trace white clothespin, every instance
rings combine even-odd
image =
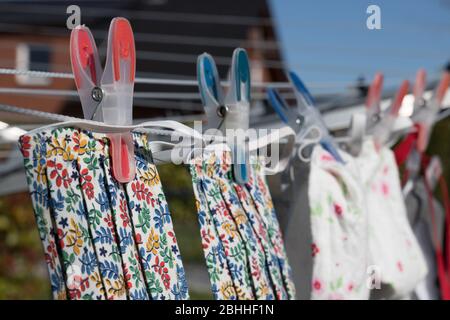
[[[84,26],[79,26],[72,30],[70,46],[72,67],[83,110],[85,119],[91,120],[102,121],[109,125],[128,126],[132,124],[132,108],[135,73],[135,46],[133,33],[130,23],[124,18],[114,18],[109,27],[107,57],[104,71],[102,71],[96,45],[90,30]],[[135,174],[134,147],[131,132],[107,134],[111,144],[113,176],[120,182],[125,183],[131,181]]]
[[[246,51],[241,48],[234,49],[230,71],[230,86],[225,98],[223,95],[217,70],[214,60],[209,54],[205,53],[199,56],[197,62],[197,75],[200,93],[207,118],[207,124],[206,129],[215,129],[225,133],[227,137],[232,136],[238,140],[231,143],[232,148],[233,172],[235,181],[241,184],[248,182],[248,169],[249,157],[247,143],[245,134],[236,134],[228,135],[226,130],[241,130],[245,133],[249,127],[250,89],[250,73],[248,57]]]

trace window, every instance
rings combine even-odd
[[[51,53],[51,49],[48,45],[20,43],[16,48],[16,69],[21,70],[25,70],[50,71]],[[32,77],[28,75],[17,75],[16,78],[17,83],[21,85],[28,85],[45,86],[51,84],[51,78]]]

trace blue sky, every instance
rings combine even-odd
[[[450,60],[450,0],[375,0],[371,1],[357,0],[316,0],[312,1],[298,0],[270,0],[279,38],[282,44],[284,56],[290,69],[297,71],[304,81],[309,84],[313,92],[345,92],[347,86],[353,84],[359,75],[364,75],[370,81],[376,71],[382,71],[385,76],[385,87],[395,87],[403,79],[413,80],[417,69],[422,66],[428,72],[428,79],[438,79],[441,66]],[[371,4],[377,4],[381,10],[381,30],[370,30],[366,28],[367,8]]]

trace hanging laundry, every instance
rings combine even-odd
[[[413,115],[414,124],[413,129],[394,149],[396,160],[399,166],[404,166],[402,182],[404,193],[408,195],[407,199],[409,206],[409,216],[422,248],[426,248],[427,264],[432,269],[424,280],[417,287],[415,291],[415,297],[422,299],[436,298],[440,292],[440,298],[446,300],[450,299],[450,277],[449,273],[450,263],[450,238],[449,234],[450,226],[450,203],[447,185],[442,175],[442,168],[438,169],[432,163],[440,167],[439,160],[430,158],[425,152],[427,148],[433,126],[437,119],[437,115],[442,106],[450,81],[450,75],[448,71],[443,73],[438,85],[430,99],[424,99],[424,91],[426,84],[426,71],[422,69],[417,72],[414,95],[414,103],[415,111]],[[434,184],[439,182],[442,195],[442,199],[445,210],[442,211],[433,194]],[[437,288],[436,276],[440,287]],[[417,203],[417,208],[413,205]],[[434,249],[429,252],[430,248]]]
[[[311,284],[313,264],[311,250],[312,237],[311,232],[310,211],[308,195],[308,185],[310,169],[309,163],[302,162],[298,157],[292,159],[290,172],[286,173],[286,177],[273,176],[269,177],[269,185],[277,185],[275,179],[283,179],[288,186],[281,190],[277,198],[272,191],[274,203],[284,237],[284,241],[291,268],[292,268],[293,278],[297,294],[296,298],[300,300],[308,300],[311,296]]]
[[[428,271],[424,256],[408,221],[404,199],[401,188],[399,174],[394,155],[390,149],[382,147],[378,152],[374,140],[369,139],[364,142],[360,155],[356,158],[367,203],[367,208],[369,227],[368,233],[370,258],[370,264],[376,266],[380,270],[381,291],[373,290],[374,295],[386,298],[407,298],[417,285],[426,275]]]
[[[369,299],[369,287],[368,283],[369,276],[366,272],[368,265],[368,234],[367,211],[363,189],[358,180],[358,171],[351,156],[342,151],[340,155],[345,164],[337,160],[320,145],[316,145],[311,156],[311,166],[308,189],[312,233],[311,254],[313,256],[312,299]]]
[[[450,201],[446,191],[447,187],[445,181],[442,176],[436,180],[440,182],[444,208],[442,208],[434,196],[426,173],[425,173],[430,162],[429,156],[419,150],[418,143],[421,126],[415,125],[416,130],[408,134],[396,147],[394,151],[396,160],[399,166],[405,165],[402,182],[406,186],[409,182],[413,183],[412,190],[408,193],[407,202],[409,215],[422,248],[433,248],[432,252],[427,254],[427,261],[428,267],[432,269],[423,282],[419,283],[415,291],[415,296],[420,299],[426,299],[435,297],[439,295],[441,299],[447,300],[450,299],[450,239],[448,231],[450,228]],[[415,201],[418,205],[417,210],[414,205]],[[430,260],[435,258],[435,262]]]
[[[423,181],[419,180],[415,182],[414,187],[408,194],[405,200],[409,221],[420,246],[424,254],[427,264],[428,272],[425,278],[419,283],[414,292],[412,298],[422,300],[438,300],[440,296],[439,282],[438,279],[435,248],[433,242],[433,226],[429,212],[430,205],[428,201],[432,200],[435,211],[436,221],[444,221],[445,213],[442,207],[436,199],[428,199],[427,191]],[[439,231],[443,232],[444,227],[444,223],[440,223]],[[443,239],[443,237],[438,237],[438,239]]]
[[[191,171],[198,211],[204,252],[213,291],[217,299],[295,299],[295,290],[280,231],[268,190],[263,179],[260,167],[256,166],[252,168],[249,182],[242,186],[236,183],[232,178],[231,156],[229,152],[212,152],[193,160]],[[219,277],[216,272],[217,268],[215,264],[220,263],[224,266]]]
[[[145,134],[133,132],[133,139],[135,146],[136,175],[129,184],[120,184],[112,176],[110,158],[110,145],[106,135],[72,128],[56,128],[36,131],[21,137],[20,142],[33,206],[50,276],[54,299],[188,299],[188,292],[179,250],[177,245],[170,215],[156,168],[152,162],[150,150]]]
[[[264,173],[263,160],[257,158],[252,161],[252,168],[249,180],[245,185],[250,195],[247,199],[252,199],[267,231],[267,238],[273,245],[278,262],[289,299],[295,299],[296,295],[296,291],[293,279],[292,271],[287,257],[283,237],[271,196]],[[239,185],[235,184],[236,189]],[[242,195],[239,191],[238,194]]]
[[[438,227],[436,221],[436,210],[434,206],[433,192],[429,181],[425,174],[424,181],[428,199],[429,211],[431,218],[433,230],[433,238],[435,245],[436,262],[439,282],[441,295],[441,300],[450,300],[450,237],[449,233],[450,227],[450,201],[447,184],[442,176],[439,178],[441,193],[442,191],[443,202],[445,209],[445,227],[446,232],[445,241],[445,245],[441,246],[438,236]],[[424,161],[426,164],[429,160],[425,157]]]

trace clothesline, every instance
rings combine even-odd
[[[180,75],[164,73],[144,72],[137,72],[142,76],[136,76],[135,83],[158,85],[194,86],[198,86],[198,81],[192,77],[182,76],[178,79],[170,79],[170,77],[179,77]],[[7,75],[25,75],[33,77],[56,78],[73,79],[73,73],[64,70],[66,66],[51,64],[58,70],[63,70],[58,72],[30,70],[22,70],[4,67],[0,69],[0,74]],[[289,82],[283,82],[279,81],[271,82],[264,82],[252,81],[252,89],[264,90],[269,87],[281,89],[290,89],[291,87]],[[346,88],[349,84],[346,82],[317,82],[315,83],[311,83],[309,87],[316,89]],[[15,63],[15,60],[0,59],[0,62],[10,65]],[[47,68],[51,66],[43,63],[38,65],[42,68]],[[227,86],[229,85],[228,81],[222,81],[222,86]],[[2,46],[0,43],[0,49]]]
[[[4,87],[0,87],[0,94],[12,94],[44,96],[56,96],[77,97],[79,93],[75,90],[51,89],[40,89],[24,88]],[[200,100],[200,96],[198,92],[134,92],[134,98],[139,99],[165,99],[195,100]],[[252,93],[252,99],[263,100],[267,99],[266,95],[262,93]],[[281,96],[287,99],[294,98],[294,94],[290,93],[286,93]]]
[[[23,108],[11,105],[4,104],[0,104],[0,112],[6,112],[20,114],[32,117],[36,117],[44,119],[58,122],[75,121],[84,121],[84,119],[52,113],[41,111],[33,109]],[[450,116],[450,106],[442,111],[436,116],[435,123],[440,121]],[[148,132],[157,135],[170,135],[174,132],[170,130],[154,129],[150,129],[146,129]],[[206,138],[212,138],[212,136],[206,136]],[[138,119],[142,122],[144,119]],[[179,136],[183,136],[182,134],[178,134]]]
[[[25,70],[21,70],[4,68],[0,68],[0,74],[7,75],[25,75],[33,77],[50,78],[74,79],[73,73],[51,72],[43,71]],[[138,77],[135,79],[135,83],[150,84],[168,85],[187,86],[198,86],[198,80],[161,79],[163,78],[142,78]],[[290,88],[290,82],[252,82],[252,87],[261,88],[273,87],[276,88]],[[228,86],[230,82],[224,81],[220,83],[224,86]]]
[[[77,121],[85,121],[84,119],[52,113],[41,111],[29,109],[22,108],[15,106],[3,104],[0,104],[0,111],[19,114],[46,119],[49,120],[58,122]],[[145,130],[151,134],[167,136],[174,134],[174,132],[170,130],[157,129],[149,128]],[[188,137],[189,136],[177,133],[178,136]]]
[[[77,90],[47,89],[16,88],[0,87],[0,94],[13,94],[36,95],[59,96],[64,96],[74,97],[78,96]],[[20,76],[24,75],[33,77],[63,79],[74,79],[73,73],[55,72],[28,70],[23,70],[4,68],[0,68],[0,74],[5,75],[16,75]],[[200,100],[198,92],[134,92],[134,98],[151,99],[189,99]],[[181,86],[198,86],[198,80],[167,79],[159,78],[141,78],[139,77],[135,79],[135,83]],[[291,86],[289,82],[253,82],[252,85],[255,88],[265,89],[269,87],[283,89],[287,89]],[[263,100],[267,98],[265,94],[257,93],[252,94],[252,99]],[[283,93],[284,98],[293,98],[292,94]],[[222,81],[221,83],[224,87],[229,85],[229,81]]]
[[[20,114],[28,116],[40,118],[58,122],[78,121],[76,122],[86,121],[85,119],[42,111],[32,109],[28,109],[6,104],[0,104],[0,112],[6,112]],[[146,127],[145,128],[146,133],[162,136],[179,137],[188,138],[188,139],[193,137],[189,135],[181,132],[165,129],[158,129]],[[225,142],[227,138],[219,135],[203,134],[202,136],[206,141]],[[139,118],[140,122],[138,123],[134,123],[135,126],[148,121],[146,121]],[[149,121],[153,120],[156,121],[156,119],[150,119]],[[89,121],[95,123],[97,121]]]

